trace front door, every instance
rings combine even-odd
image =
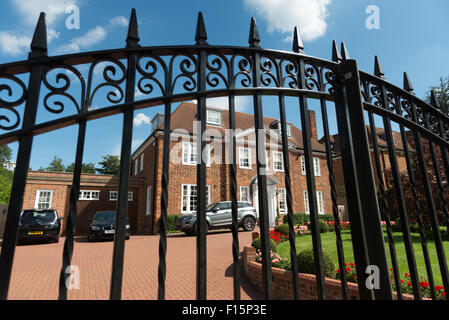
[[[267,187],[268,211],[268,218],[269,227],[274,227],[275,225],[276,209],[277,208],[276,203],[276,186],[274,185],[268,185]],[[253,202],[254,206],[257,211],[259,217],[259,219],[261,214],[259,210],[259,206],[258,191],[257,184],[253,184]]]

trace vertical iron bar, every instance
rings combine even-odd
[[[33,142],[33,132],[25,134],[19,138],[19,144],[11,191],[11,193],[3,237],[2,248],[0,256],[0,300],[7,300],[13,263],[19,223],[22,207]],[[31,67],[29,79],[28,90],[25,107],[23,115],[22,129],[29,129],[33,127],[35,123],[37,113],[41,83],[44,69],[44,64],[35,63]],[[42,57],[47,55],[47,42],[45,18],[45,14],[41,13],[34,33],[30,48],[29,60]]]
[[[132,141],[133,125],[134,105],[132,105],[124,111],[122,140],[120,160],[119,185],[116,218],[112,272],[110,298],[112,300],[117,300],[121,299],[125,243],[125,238],[128,209],[128,190],[129,184],[130,162],[131,149]],[[136,72],[136,63],[137,59],[135,53],[130,53],[128,57],[126,90],[125,95],[125,103],[133,103],[134,99]]]
[[[230,185],[231,193],[232,227],[232,235],[233,273],[233,278],[234,300],[240,300],[240,275],[239,252],[238,225],[238,217],[237,194],[238,187],[236,177],[236,163],[237,159],[236,155],[235,120],[235,96],[232,94],[228,96],[229,102],[229,128],[231,131],[231,151],[232,157],[230,167]]]
[[[307,97],[301,94],[299,97],[299,104],[301,119],[302,134],[303,138],[304,158],[305,164],[310,218],[312,229],[312,236],[317,286],[317,297],[320,301],[326,299],[325,272],[322,251],[320,231],[316,192],[312,151],[310,120],[309,118],[308,109]],[[299,56],[298,65],[299,72],[298,73],[299,78],[298,79],[299,89],[306,89],[305,59]]]
[[[389,160],[390,158],[390,166],[393,176],[393,181],[399,213],[401,221],[402,232],[407,259],[411,280],[413,290],[413,294],[416,300],[422,299],[421,293],[419,290],[419,280],[412,240],[410,233],[410,225],[407,213],[407,206],[405,205],[404,190],[401,181],[401,175],[396,156],[396,151],[394,143],[393,132],[391,128],[391,121],[388,117],[384,116],[382,117],[384,125],[385,135],[387,141]],[[382,83],[380,86],[382,103],[384,108],[388,108],[389,104],[386,92],[385,87]]]
[[[364,224],[357,227],[363,228],[366,238],[362,236],[363,229],[353,240],[353,244],[356,248],[361,244],[354,244],[354,241],[365,241],[369,260],[364,259],[359,255],[362,264],[367,263],[378,267],[380,274],[379,289],[373,288],[375,298],[379,300],[392,300],[393,296],[389,274],[382,228],[372,165],[370,152],[366,130],[359,72],[356,60],[345,60],[338,67],[338,72],[343,82],[344,97],[347,103],[347,109],[339,111],[341,117],[342,129],[346,131],[345,135],[349,133],[352,141],[342,147],[342,154],[348,156],[352,153],[357,155],[357,161],[353,164],[348,164],[348,169],[352,171],[349,166],[355,166],[355,176],[351,177],[352,173],[348,171],[348,178],[355,179],[356,186],[347,186],[356,192],[350,197],[351,201],[357,201],[350,206],[357,211],[356,202],[361,210],[361,216],[356,216],[356,224]],[[365,281],[359,283],[359,288],[367,298],[370,294],[369,289],[365,287]],[[361,265],[357,271],[358,275],[366,279],[366,265]],[[365,249],[360,248],[360,255]],[[349,125],[350,129],[344,128]],[[354,158],[347,160],[354,161]]]
[[[373,113],[369,110],[368,113],[369,121],[370,125],[371,137],[373,145],[374,157],[380,192],[380,200],[381,218],[385,219],[386,223],[386,228],[389,246],[392,267],[393,269],[393,273],[398,300],[402,300],[403,297],[398,265],[394,240],[391,228],[391,222],[387,199],[379,156],[379,148],[377,138],[377,134],[374,119]]]
[[[418,163],[423,181],[426,200],[429,212],[430,220],[434,238],[435,245],[439,263],[443,284],[445,291],[449,291],[449,277],[444,249],[437,216],[436,212],[436,208],[429,179],[427,166],[424,160],[424,155],[421,140],[421,135],[418,130],[414,129],[413,134],[418,161]],[[416,109],[414,103],[409,101],[412,111],[412,121],[418,124]],[[445,299],[449,300],[449,295],[447,295]]]
[[[329,178],[329,182],[331,190],[332,208],[336,238],[337,253],[340,272],[340,277],[342,289],[342,296],[344,300],[348,300],[348,292],[346,276],[345,261],[343,243],[341,236],[341,231],[340,220],[338,211],[337,198],[337,194],[335,185],[335,181],[332,158],[332,152],[330,140],[329,127],[328,120],[326,103],[324,99],[320,99],[321,111],[324,135],[326,152],[326,156]],[[322,83],[322,76],[320,80]]]
[[[419,201],[417,192],[415,179],[409,152],[408,143],[404,126],[400,124],[401,137],[404,148],[404,152],[410,184],[414,201],[414,206],[418,224],[422,249],[429,283],[431,288],[430,288],[433,299],[436,299],[435,285],[433,276],[432,267],[428,250],[427,242],[425,234],[425,230],[424,225],[422,218],[421,207]]]
[[[70,193],[70,203],[69,214],[67,215],[66,230],[66,235],[63,252],[63,261],[60,274],[59,287],[59,300],[67,300],[67,289],[66,280],[70,275],[70,271],[66,269],[71,265],[71,261],[73,253],[74,243],[74,233],[76,225],[78,210],[78,203],[80,187],[80,182],[82,170],[82,164],[85,141],[86,127],[86,120],[82,119],[79,124],[77,145],[71,192]],[[84,113],[85,108],[84,101],[82,104]],[[83,101],[84,97],[82,97]]]
[[[206,129],[206,99],[203,95],[198,98],[197,113],[198,128],[197,133],[197,195],[197,222],[198,226],[197,231],[197,300],[205,300],[207,295],[207,287],[206,278],[207,274],[206,247],[206,230],[207,226],[206,215],[206,170],[205,163],[203,160],[203,151],[206,147],[206,143],[203,136]],[[200,50],[198,57],[198,92],[202,92],[206,90],[206,66],[207,54],[205,50]]]
[[[258,198],[261,240],[261,247],[263,278],[263,289],[265,295],[265,299],[272,300],[272,275],[270,250],[269,227],[268,205],[266,173],[267,174],[265,155],[266,146],[265,143],[265,133],[263,120],[262,97],[260,94],[254,94],[253,96],[256,140],[256,150],[257,172]],[[261,86],[261,82],[260,78],[261,74],[260,69],[261,60],[260,55],[256,50],[253,55],[253,71],[252,75],[253,81],[253,85],[256,89]]]
[[[289,230],[290,255],[292,276],[293,294],[293,300],[300,300],[300,292],[298,280],[298,265],[295,238],[292,197],[290,169],[289,150],[287,133],[286,126],[285,100],[283,95],[279,95],[279,107],[281,126],[281,130],[282,148],[283,156],[284,174],[286,190],[287,210],[287,215]]]
[[[170,148],[171,114],[171,103],[165,103],[164,122],[163,150],[162,163],[162,175],[161,182],[162,186],[161,203],[161,207],[160,226],[159,230],[160,234],[159,249],[158,284],[158,299],[164,301],[165,297],[166,263],[167,241],[166,237],[167,221],[168,196],[169,174]]]

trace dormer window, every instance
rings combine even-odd
[[[213,110],[207,110],[207,124],[219,126],[223,125],[222,124],[222,115],[221,111]]]
[[[286,122],[286,127],[287,137],[291,137],[291,124],[287,123]],[[277,123],[278,133],[280,135],[282,135],[281,124],[281,122],[279,122]]]

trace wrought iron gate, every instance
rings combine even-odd
[[[198,15],[195,46],[140,47],[136,13],[132,10],[125,48],[51,57],[47,56],[45,14],[41,13],[32,41],[28,60],[0,65],[1,91],[8,93],[8,98],[0,98],[0,109],[7,114],[0,117],[0,144],[19,142],[18,154],[0,259],[0,297],[6,300],[10,281],[18,227],[34,136],[69,126],[78,125],[78,139],[62,267],[60,276],[59,299],[66,299],[65,270],[72,258],[83,153],[87,121],[123,113],[123,126],[116,229],[110,299],[121,299],[129,173],[134,111],[159,105],[165,105],[163,148],[163,162],[158,283],[158,299],[165,299],[166,256],[167,248],[166,234],[169,178],[168,170],[171,108],[173,103],[194,99],[198,100],[197,119],[201,124],[198,134],[202,136],[206,128],[206,98],[228,96],[230,129],[235,129],[235,97],[243,95],[253,96],[255,129],[263,130],[262,96],[278,96],[281,128],[294,293],[294,299],[300,299],[293,221],[292,194],[285,111],[285,97],[297,97],[302,129],[309,206],[315,262],[318,299],[327,299],[315,184],[308,107],[309,99],[319,101],[323,128],[340,270],[346,270],[339,220],[333,161],[335,153],[331,145],[328,116],[328,103],[335,104],[347,202],[360,297],[364,299],[393,299],[393,290],[402,298],[386,188],[394,189],[415,299],[420,299],[419,280],[400,171],[398,167],[392,122],[399,126],[417,215],[421,242],[433,299],[436,295],[421,208],[416,189],[419,181],[424,189],[427,211],[435,245],[444,288],[449,290],[449,278],[440,225],[448,222],[446,199],[447,179],[449,175],[449,118],[440,111],[434,93],[432,106],[416,97],[406,74],[403,89],[386,82],[379,60],[376,56],[374,76],[359,70],[355,60],[350,59],[344,42],[340,50],[334,41],[332,62],[303,54],[303,45],[295,28],[292,52],[262,49],[255,20],[251,19],[249,47],[209,46],[202,14]],[[258,185],[264,292],[266,298],[272,299],[272,279],[269,237],[266,168],[264,158],[265,140],[256,134]],[[197,173],[199,230],[197,236],[197,299],[206,299],[206,173],[204,160],[198,156]],[[237,175],[234,137],[232,145],[234,160],[230,166],[233,227],[232,234],[234,297],[240,299],[239,245],[237,226]],[[383,119],[393,186],[386,186],[381,165],[381,151],[376,139],[375,114]],[[58,116],[67,106],[58,96],[71,102],[75,112],[71,115],[40,123],[35,122],[38,107]],[[368,275],[366,271],[369,265],[378,266],[380,273],[380,287],[371,289],[365,285]],[[106,97],[112,106],[93,109],[92,102],[99,89],[107,86],[110,90]],[[395,287],[391,284],[381,220],[385,221]],[[93,86],[94,67],[106,62],[101,85]],[[157,88],[162,94],[146,99],[134,101],[135,87],[143,94],[152,94]],[[430,148],[432,169],[425,160],[423,142]],[[343,271],[341,279],[343,298],[348,298],[346,278]],[[79,82],[80,92],[74,96],[69,89],[73,80]],[[88,79],[84,78],[77,65],[89,64]],[[434,171],[438,193],[433,192],[430,174]],[[205,148],[205,141],[198,138],[198,154]],[[414,150],[408,150],[410,136],[414,143]],[[48,92],[40,102],[42,87]],[[19,106],[24,106],[23,115],[17,111]],[[442,151],[438,158],[435,147]],[[440,170],[441,162],[444,166],[444,174]],[[442,210],[442,218],[436,214]]]

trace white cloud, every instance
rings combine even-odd
[[[142,125],[143,124],[149,124],[151,121],[150,117],[149,117],[143,113],[138,113],[134,118],[134,120],[133,121],[135,126],[138,127]]]
[[[41,0],[37,1],[33,0],[10,0],[12,7],[20,14],[21,18],[21,23],[24,23],[30,26],[35,26],[38,20],[40,12],[46,12],[46,22],[48,26],[52,26],[59,18],[66,15],[65,11],[68,6],[73,5],[79,5],[80,0]]]
[[[236,96],[235,99],[235,111],[240,112],[245,112],[252,104],[252,97],[248,96]],[[212,107],[214,107],[225,110],[228,110],[229,106],[229,101],[228,97],[219,97],[217,98],[210,98],[206,99],[206,105]],[[194,100],[190,102],[197,103],[195,99]]]
[[[124,27],[128,26],[128,19],[123,16],[116,16],[118,17],[111,18],[109,22],[111,26],[124,26]]]
[[[333,0],[244,0],[245,5],[252,11],[256,12],[256,16],[260,16],[268,22],[268,33],[278,32],[292,34],[294,26],[297,26],[300,34],[303,40],[310,41],[317,39],[325,34],[327,27],[326,18],[328,15],[327,7]]]
[[[12,31],[0,31],[0,50],[5,54],[16,56],[23,53],[28,50],[31,42],[31,38],[23,35],[19,35]]]
[[[59,53],[72,53],[79,52],[83,49],[91,48],[92,46],[101,42],[106,38],[107,32],[103,27],[97,26],[96,28],[92,29],[87,32],[82,36],[74,38],[67,44],[60,46],[56,51]]]

